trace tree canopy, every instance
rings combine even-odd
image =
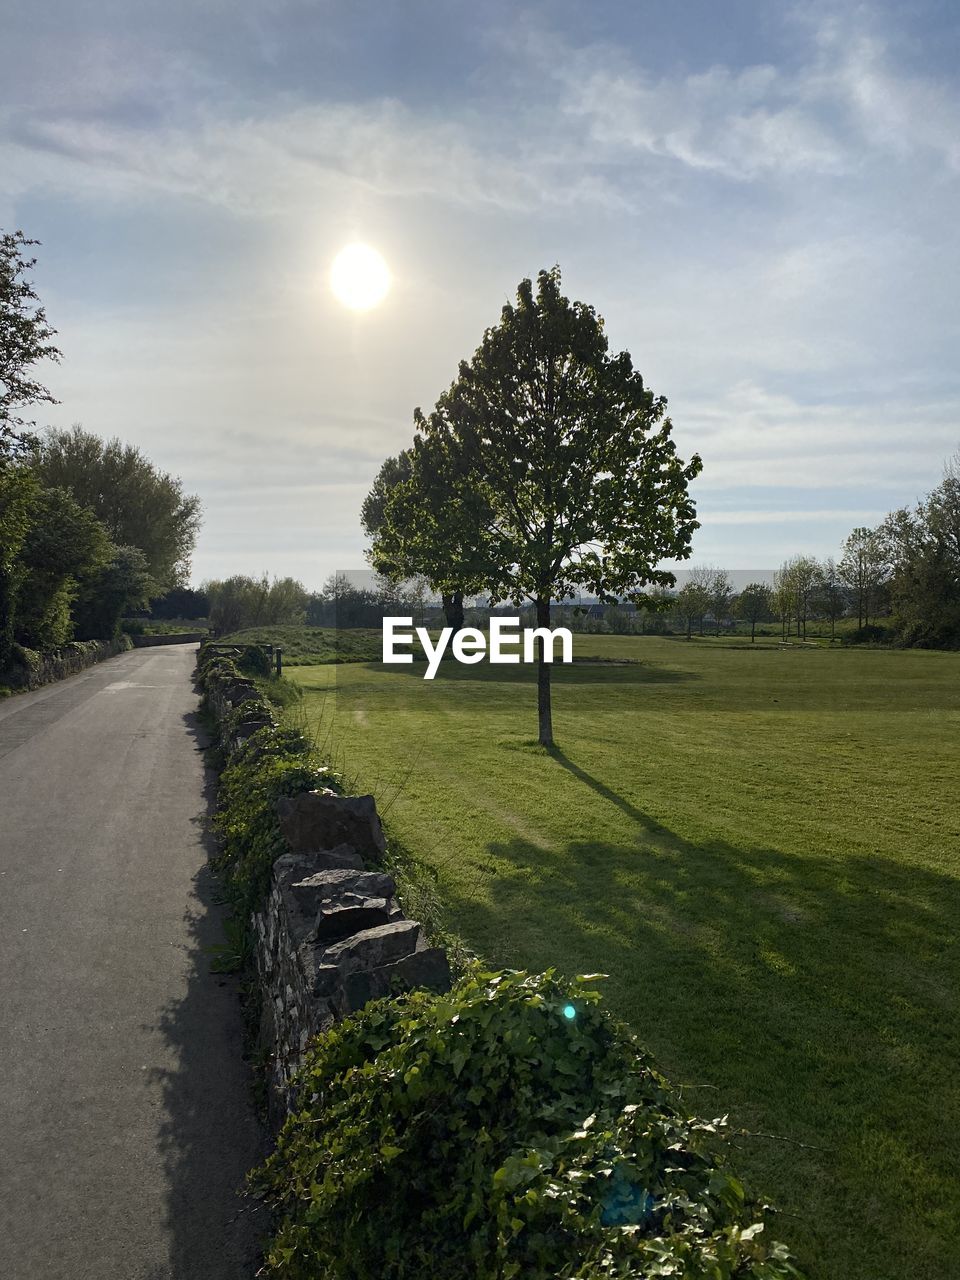
[[[458,377],[428,416],[417,409],[413,475],[395,486],[385,508],[385,520],[374,541],[374,556],[413,564],[435,587],[485,590],[492,601],[535,602],[538,626],[549,625],[551,601],[569,598],[585,588],[604,600],[640,596],[647,584],[671,585],[674,575],[658,567],[663,558],[686,558],[697,522],[687,485],[702,469],[697,455],[684,464],[677,455],[665,399],[648,389],[627,352],[610,355],[603,321],[591,306],[563,297],[559,269],[539,272],[536,293],[529,279],[520,282],[515,303],[505,304],[498,325],[488,329],[472,360],[461,362]],[[541,641],[538,680],[541,743],[552,744],[549,670]]]
[[[943,481],[912,509],[904,508],[891,513],[874,536],[883,548],[882,559],[891,567],[890,592],[894,616],[901,640],[911,646],[960,648],[960,458],[959,454],[945,464]]]
[[[30,506],[30,525],[20,552],[22,575],[19,586],[15,633],[18,642],[30,648],[45,650],[60,646],[73,637],[71,606],[83,582],[95,576],[114,551],[104,528],[91,511],[75,501],[70,494],[60,489],[36,488]]]
[[[206,582],[202,588],[208,602],[210,624],[216,634],[221,635],[245,628],[267,625],[300,624],[304,622],[309,595],[302,583],[290,577],[269,579],[266,573],[257,579],[241,574],[225,579]]]
[[[470,588],[470,549],[461,542],[454,555],[451,522],[456,519],[455,504],[459,498],[445,467],[444,454],[430,449],[424,440],[418,440],[413,447],[385,460],[361,508],[361,523],[373,543],[367,557],[378,574],[391,583],[418,580],[437,589],[448,625],[459,631],[464,625],[464,596]],[[437,537],[437,526],[442,523],[448,525],[446,538],[441,542]],[[392,522],[386,518],[389,503],[396,503]],[[409,536],[395,537],[395,530],[404,528]]]
[[[755,642],[756,628],[757,623],[771,620],[773,616],[773,592],[768,584],[760,582],[751,582],[746,585],[736,598],[734,605],[735,616],[751,624],[751,642]]]
[[[200,498],[185,494],[181,480],[160,470],[135,446],[123,444],[119,439],[105,440],[76,426],[69,430],[49,430],[37,449],[34,468],[43,485],[68,490],[79,504],[91,510],[104,526],[116,546],[138,546],[145,556],[154,594],[185,583],[201,520]]]
[[[28,442],[23,430],[35,424],[20,416],[19,409],[42,402],[57,403],[56,399],[34,375],[34,366],[44,359],[59,361],[62,355],[53,342],[55,331],[48,323],[28,274],[36,264],[36,258],[26,256],[26,251],[39,242],[26,237],[21,230],[10,233],[0,232],[0,461],[24,448]]]

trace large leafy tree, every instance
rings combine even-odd
[[[61,354],[53,342],[55,330],[50,327],[28,274],[36,263],[36,259],[28,256],[30,247],[39,242],[27,238],[21,230],[10,233],[0,233],[0,464],[25,448],[28,440],[25,430],[34,424],[20,416],[20,409],[40,402],[57,403],[56,399],[35,376],[34,366],[45,359],[59,361]]]
[[[0,461],[0,672],[7,667],[10,661],[15,632],[16,605],[26,571],[21,554],[31,527],[31,511],[38,486],[35,477],[23,466],[4,465]]]
[[[386,458],[381,465],[376,477],[361,507],[361,522],[367,537],[374,538],[384,524],[387,504],[397,485],[410,479],[413,468],[413,449],[404,449],[397,455]],[[401,567],[397,566],[397,573],[403,572]]]
[[[29,525],[18,556],[22,574],[16,604],[15,639],[28,647],[44,650],[64,644],[74,636],[71,607],[83,583],[95,577],[115,552],[104,528],[91,511],[81,506],[64,490],[39,488],[32,494],[29,510]]]
[[[81,505],[91,510],[105,527],[115,546],[135,546],[143,551],[151,578],[151,591],[155,594],[185,583],[201,520],[200,499],[184,493],[181,480],[161,471],[136,448],[117,439],[105,440],[76,426],[71,430],[49,430],[36,453],[35,469],[43,485],[68,490]]]
[[[533,601],[539,628],[551,625],[551,603],[587,590],[606,602],[626,596],[639,600],[648,584],[671,585],[674,575],[657,567],[663,558],[687,558],[697,521],[687,485],[702,469],[697,455],[687,464],[678,458],[664,399],[648,389],[627,352],[610,355],[603,322],[592,307],[562,296],[559,269],[539,272],[536,293],[530,280],[521,281],[514,304],[508,303],[471,360],[460,364],[459,376],[428,417],[418,410],[413,479],[399,485],[387,506],[386,523],[398,549],[431,550],[439,579],[488,591],[492,603]],[[538,659],[539,742],[553,745],[550,670],[541,638]],[[417,479],[428,467],[448,497],[443,508],[425,501]]]
[[[121,620],[130,611],[142,608],[148,602],[151,579],[144,554],[138,547],[113,547],[108,559],[82,584],[73,608],[77,638],[112,641],[119,635]]]

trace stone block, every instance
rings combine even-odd
[[[383,965],[371,970],[359,970],[344,975],[338,1010],[343,1015],[359,1011],[370,1001],[400,991],[424,988],[438,992],[448,991],[451,985],[451,975],[445,952],[439,948],[423,948],[392,963]]]
[[[376,861],[383,857],[386,847],[382,828],[373,796],[341,796],[328,789],[323,789],[277,800],[277,810],[281,832],[293,851],[302,853],[332,849],[346,843],[364,857]]]
[[[309,936],[309,940],[329,944],[359,932],[390,923],[390,913],[387,898],[362,898],[353,902],[343,901],[323,905],[316,916],[313,929]]]
[[[348,869],[337,869],[315,873],[300,880],[286,875],[280,881],[281,911],[286,920],[289,933],[295,944],[313,940],[332,942],[354,933],[387,923],[399,914],[399,908],[393,896],[395,886],[392,877],[384,873],[360,872]]]
[[[418,922],[402,919],[365,930],[326,948],[322,956],[323,963],[337,967],[342,974],[363,970],[371,970],[396,961],[416,951],[421,941],[421,930]]]
[[[319,873],[341,870],[356,872],[363,871],[363,861],[359,854],[347,845],[342,845],[332,849],[305,854],[301,853],[290,853],[281,855],[274,861],[273,870],[278,895],[277,906],[284,886],[295,881],[303,881]]]

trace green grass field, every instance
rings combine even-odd
[[[556,753],[537,748],[534,674],[527,668],[446,665],[432,684],[419,679],[424,667],[302,666],[294,675],[307,692],[302,708],[351,781],[376,793],[392,837],[435,869],[450,926],[487,961],[506,966],[606,972],[607,1002],[638,1031],[692,1108],[765,1135],[738,1140],[737,1160],[752,1189],[781,1207],[778,1235],[793,1243],[814,1280],[957,1280],[960,1229],[960,802],[960,656],[935,652],[759,648],[666,638],[577,638],[578,655],[624,660],[554,669]]]
[[[217,643],[244,644],[271,644],[282,647],[283,662],[286,666],[376,661],[382,653],[381,630],[365,629],[350,630],[307,626],[281,626],[252,627],[223,637]]]

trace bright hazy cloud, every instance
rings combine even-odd
[[[363,565],[358,507],[383,457],[410,443],[414,406],[430,407],[523,276],[560,262],[566,292],[599,308],[614,348],[628,347],[651,387],[667,396],[681,450],[703,454],[695,558],[738,568],[768,567],[799,551],[831,555],[852,525],[872,522],[936,484],[943,459],[960,446],[957,279],[960,266],[960,15],[941,3],[771,5],[762,0],[534,5],[403,2],[184,0],[142,4],[50,2],[5,17],[5,71],[0,88],[0,223],[43,240],[37,283],[66,358],[47,378],[62,402],[50,420],[132,440],[204,498],[206,521],[195,561],[195,579],[238,571],[294,572],[314,587],[332,570]],[[348,278],[357,309],[331,289],[331,266],[342,249],[359,244],[374,252]]]

